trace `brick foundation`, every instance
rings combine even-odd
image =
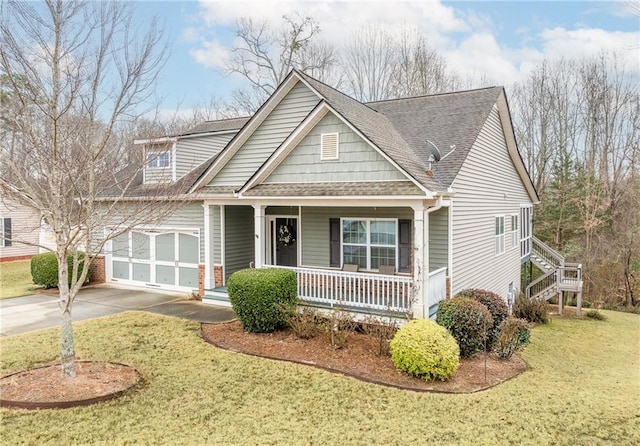
[[[214,265],[213,271],[214,273],[214,286],[217,287],[222,287],[224,283],[223,273],[223,269],[222,265]]]
[[[32,255],[24,255],[22,256],[16,256],[4,257],[0,258],[0,263],[7,262],[17,261],[22,260],[29,260],[34,256]]]
[[[203,264],[199,264],[198,267],[198,295],[200,296],[204,296],[205,292],[205,265]]]
[[[102,283],[106,282],[106,278],[105,259],[102,255],[97,257],[95,257],[91,265],[91,278],[90,283]]]

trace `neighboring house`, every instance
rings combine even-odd
[[[5,197],[0,196],[0,262],[28,259],[39,252],[37,244],[39,243],[41,217],[39,211],[28,206],[22,205]],[[33,243],[35,246],[29,245],[28,243]],[[20,243],[20,241],[27,243]]]
[[[225,286],[231,273],[243,268],[273,266],[296,271],[300,299],[319,306],[341,305],[354,310],[409,312],[415,317],[430,317],[441,299],[469,287],[489,289],[510,300],[520,288],[521,263],[529,259],[532,247],[532,206],[539,200],[518,151],[503,87],[497,87],[363,104],[302,73],[293,71],[253,117],[207,122],[182,135],[137,141],[144,146],[147,163],[142,182],[127,193],[142,198],[153,184],[170,182],[189,202],[160,225],[139,229],[116,237],[105,252],[106,280],[185,291],[198,290],[205,302],[229,304]]]

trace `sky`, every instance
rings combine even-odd
[[[156,15],[164,27],[171,51],[157,86],[157,92],[163,99],[163,110],[168,114],[177,111],[186,112],[195,105],[215,97],[225,100],[234,89],[247,85],[241,77],[223,75],[220,68],[234,45],[234,24],[239,17],[279,21],[282,15],[296,12],[313,17],[320,25],[322,38],[337,46],[343,45],[354,29],[366,23],[374,23],[392,30],[405,26],[419,28],[445,59],[450,67],[465,77],[488,80],[491,84],[508,86],[524,78],[531,69],[545,58],[596,54],[603,49],[613,49],[619,52],[631,72],[640,76],[640,1],[597,2],[593,1],[458,1],[424,0],[418,2],[382,1],[316,1],[294,0],[286,2],[269,0],[259,1],[139,1],[134,3],[137,22],[143,24]]]

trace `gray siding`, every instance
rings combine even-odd
[[[448,266],[448,217],[449,207],[444,207],[429,214],[429,264],[430,270]]]
[[[244,184],[310,112],[319,103],[319,98],[302,83],[298,82],[266,118],[262,123],[209,184],[210,186],[229,185],[240,186]]]
[[[301,141],[263,183],[291,183],[333,181],[374,181],[407,180],[406,176],[399,171],[378,152],[362,139],[330,111]],[[320,151],[320,139],[322,133],[339,133],[339,160],[321,160]]]
[[[249,267],[250,263],[254,261],[255,248],[254,245],[254,209],[250,206],[225,206],[225,282],[233,272]]]
[[[0,218],[10,218],[11,222],[12,242],[11,246],[5,247],[0,239],[0,258],[32,255],[38,253],[38,248],[20,243],[19,241],[31,243],[38,243],[40,232],[40,213],[36,209],[20,205],[19,204],[0,197]]]
[[[211,227],[212,231],[213,251],[213,262],[218,265],[222,263],[221,256],[221,229],[222,227],[220,217],[220,206],[211,206]]]
[[[199,165],[221,151],[236,133],[226,133],[219,135],[212,135],[179,139],[176,144],[176,178],[179,179]]]
[[[490,290],[506,298],[510,281],[518,288],[520,281],[520,252],[517,246],[513,247],[509,237],[511,229],[510,215],[520,211],[520,204],[532,203],[508,153],[497,109],[494,107],[453,184],[455,195],[453,199],[453,266],[452,289],[453,293],[472,287]],[[505,215],[505,253],[495,256],[495,219],[497,215]]]
[[[305,266],[326,267],[330,267],[329,222],[330,218],[356,217],[373,218],[388,218],[409,219],[413,219],[413,210],[409,208],[326,208],[302,207],[302,260],[301,264]]]
[[[204,228],[204,211],[201,202],[193,202],[195,203],[190,203],[178,209],[177,211],[157,225],[157,227],[164,228],[178,229],[185,228],[199,229],[200,257],[200,263],[204,263],[204,241],[205,237]]]

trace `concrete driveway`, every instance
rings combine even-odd
[[[103,284],[90,286],[82,289],[74,301],[72,312],[73,320],[77,321],[100,317],[130,310],[140,310],[202,322],[212,323],[228,321],[236,317],[230,308],[220,307],[186,299],[186,294],[142,289],[128,289],[112,285]],[[58,296],[54,294],[38,294],[27,296],[0,300],[0,336],[8,336],[51,327],[60,325],[60,314],[58,306]]]

